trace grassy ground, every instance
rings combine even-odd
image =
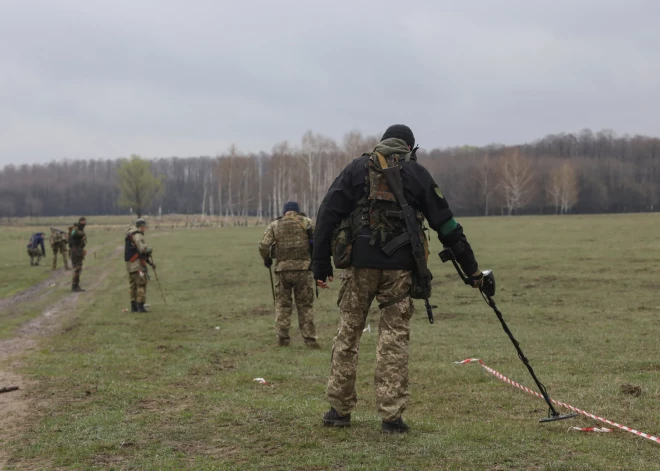
[[[44,224],[38,227],[15,226],[9,227],[0,227],[0,300],[9,297],[29,288],[49,278],[52,274],[51,266],[53,254],[48,241],[50,234],[49,226]],[[97,248],[117,237],[117,232],[108,227],[91,225],[86,230],[93,243],[90,247],[87,263],[95,261],[95,253]],[[38,231],[46,233],[45,247],[46,251],[46,258],[42,258],[39,266],[31,267],[26,247],[32,234]],[[59,269],[63,267],[62,255],[58,255],[57,265]],[[60,229],[67,230],[67,226],[59,225]],[[121,235],[117,243],[121,243]]]
[[[405,416],[413,431],[407,436],[381,436],[374,403],[373,380],[376,330],[363,336],[358,383],[359,404],[350,429],[333,430],[320,427],[320,416],[328,407],[324,399],[332,337],[339,317],[334,303],[339,284],[323,294],[315,309],[322,351],[306,351],[296,329],[289,349],[275,348],[272,303],[267,270],[261,265],[256,248],[262,228],[153,232],[146,238],[153,245],[168,303],[164,305],[154,282],[149,289],[153,313],[139,316],[121,312],[128,305],[126,275],[119,257],[109,261],[113,273],[66,317],[65,326],[26,359],[24,372],[35,380],[33,417],[26,432],[9,443],[10,469],[309,470],[527,470],[658,469],[659,445],[624,432],[588,434],[567,430],[572,426],[590,426],[596,423],[585,418],[543,425],[536,422],[547,413],[544,403],[494,379],[473,365],[457,366],[451,362],[473,356],[529,387],[532,382],[494,316],[476,293],[460,283],[452,268],[433,259],[436,324],[430,327],[421,305],[412,321],[411,362],[411,401]],[[499,289],[497,301],[528,357],[553,397],[657,436],[660,432],[659,321],[660,224],[654,215],[619,216],[490,218],[461,220],[483,267],[495,270]],[[621,393],[623,383],[642,387],[640,398]],[[255,377],[265,377],[271,386],[256,384]],[[377,326],[376,310],[369,322]]]
[[[0,299],[13,295],[20,291],[48,278],[50,273],[46,266],[52,262],[51,258],[42,259],[41,267],[31,267],[26,247],[33,232],[37,232],[29,228],[17,227],[15,228],[1,228],[0,233]],[[49,245],[47,247],[47,255],[50,255]]]
[[[39,266],[30,266],[30,260],[25,247],[33,231],[29,228],[19,227],[15,228],[1,228],[0,233],[0,293],[0,339],[11,338],[16,329],[28,321],[37,317],[71,289],[71,272],[65,272],[62,256],[58,254],[57,271],[52,270],[52,252],[47,239],[45,244],[47,257],[42,259]],[[91,241],[83,271],[82,282],[84,287],[86,278],[96,276],[103,268],[108,255],[121,243],[121,238],[117,241],[117,232],[109,231],[104,227],[92,226],[86,230]],[[3,300],[12,300],[17,296],[21,299],[3,306]]]

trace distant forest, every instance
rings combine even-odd
[[[640,136],[618,136],[612,131],[593,132],[587,129],[575,134],[549,135],[531,143],[513,146],[497,145],[427,149],[418,153],[418,159],[432,174],[457,215],[488,215],[644,212],[657,211],[660,195],[660,138]],[[308,131],[297,146],[285,142],[275,145],[270,153],[244,154],[234,146],[221,155],[182,158],[174,157],[151,160],[153,174],[164,176],[166,187],[163,195],[153,202],[147,214],[203,214],[208,217],[231,219],[253,217],[270,219],[279,214],[285,201],[297,200],[308,215],[314,216],[329,185],[348,162],[373,148],[378,139],[355,131],[345,135],[342,142]],[[119,207],[116,173],[120,160],[76,160],[17,166],[9,165],[0,170],[0,218],[66,215],[107,215],[126,214],[126,210]]]

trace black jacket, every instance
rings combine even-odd
[[[464,234],[461,226],[454,221],[453,214],[429,172],[415,160],[405,161],[400,161],[404,195],[409,205],[424,214],[430,228],[436,231],[444,247],[462,247],[462,251],[456,258],[466,273],[470,275],[476,272],[478,268],[473,252]],[[314,240],[313,263],[315,276],[319,273],[326,273],[330,266],[332,233],[339,223],[355,209],[355,205],[365,191],[365,180],[368,176],[367,161],[370,155],[364,155],[350,163],[339,175],[329,189],[319,209]],[[354,241],[351,263],[354,267],[365,268],[413,270],[414,263],[409,245],[402,247],[389,257],[378,247],[369,245],[371,233],[367,225]]]

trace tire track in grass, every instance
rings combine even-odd
[[[114,269],[108,262],[118,257],[123,251],[124,246],[117,246],[106,259],[103,269],[88,285],[89,289],[86,293],[69,293],[48,307],[37,317],[25,323],[13,338],[0,341],[0,387],[18,386],[20,390],[0,394],[0,454],[0,470],[5,469],[9,456],[6,450],[6,442],[27,426],[31,400],[30,389],[34,383],[16,372],[21,365],[21,358],[27,351],[35,349],[41,339],[51,334],[60,327],[64,313],[75,311],[79,300],[89,296],[96,288],[100,287]],[[19,302],[35,301],[50,292],[47,288],[67,272],[52,274],[49,278],[18,294],[0,301],[0,310],[7,308]]]

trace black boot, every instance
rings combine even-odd
[[[400,417],[394,421],[389,422],[383,421],[382,424],[382,433],[406,433],[409,431],[409,427],[404,423],[401,417]]]
[[[131,301],[131,312],[138,312],[138,306],[136,301]]]
[[[72,291],[75,292],[82,292],[86,291],[85,289],[81,288],[78,284],[74,284],[73,286],[72,284]]]
[[[143,313],[149,312],[145,307],[144,303],[137,303],[137,312],[145,312]]]
[[[338,413],[334,408],[332,408],[327,412],[323,416],[323,425],[327,426],[338,427],[346,427],[350,426],[351,416],[350,414],[343,416]]]

